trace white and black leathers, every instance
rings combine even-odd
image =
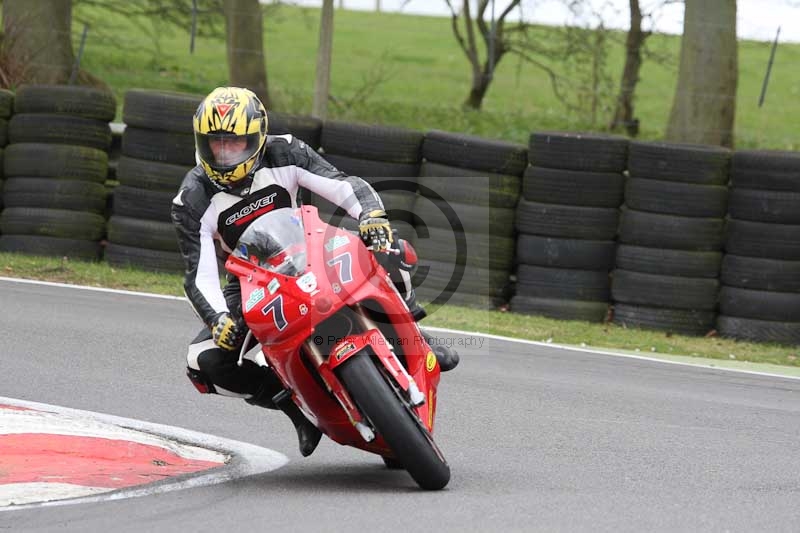
[[[335,168],[302,141],[290,135],[267,136],[262,160],[251,175],[234,188],[227,190],[213,183],[199,165],[187,173],[172,204],[171,216],[177,231],[179,246],[186,265],[184,288],[187,297],[195,311],[204,323],[211,324],[218,313],[229,311],[219,280],[219,272],[214,242],[218,239],[223,250],[230,252],[247,226],[259,216],[274,209],[284,207],[296,207],[299,187],[303,187],[345,209],[349,215],[358,220],[362,213],[384,208],[381,199],[372,187],[360,178],[347,175]]]

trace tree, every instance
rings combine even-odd
[[[738,74],[736,30],[736,0],[685,0],[684,32],[681,43],[680,61],[677,85],[666,134],[666,140],[719,145],[732,147]]]
[[[115,28],[106,28],[104,13],[111,12],[125,16],[125,22],[137,25],[141,31],[152,33],[154,45],[158,48],[158,36],[166,25],[194,32],[193,15],[197,15],[197,35],[217,40],[225,36],[228,64],[229,84],[247,87],[256,93],[266,106],[272,105],[268,90],[267,74],[263,50],[263,17],[265,11],[279,8],[279,4],[262,7],[257,0],[140,0],[132,3],[128,0],[73,0],[77,4],[93,7],[86,11],[87,20],[106,32],[105,40],[120,48],[126,44],[114,42]]]
[[[519,5],[521,0],[513,0],[508,4],[495,21],[494,32],[485,19],[486,10],[491,0],[478,0],[476,17],[471,16],[470,0],[463,0],[460,12],[454,8],[451,0],[445,0],[452,13],[452,30],[462,50],[470,63],[472,76],[469,94],[463,104],[467,108],[480,109],[484,98],[492,81],[494,69],[505,54],[511,50],[512,46],[506,36],[505,29],[506,18]],[[475,37],[476,27],[485,45],[487,52],[482,60]],[[459,19],[463,19],[464,30],[466,34],[466,39],[459,25]],[[524,29],[525,25],[520,25],[519,29]]]
[[[652,32],[642,30],[642,12],[638,0],[629,0],[630,12],[630,26],[625,42],[626,57],[620,84],[620,90],[611,122],[608,130],[616,131],[624,127],[629,135],[634,136],[638,135],[638,120],[634,116],[634,96],[642,63],[642,49],[646,40]]]
[[[552,35],[549,41],[549,51],[540,47],[532,47],[529,55],[536,54],[552,65],[552,83],[556,97],[560,100],[567,110],[575,114],[591,129],[597,128],[601,113],[606,116],[613,105],[613,79],[609,72],[610,43],[613,33],[606,28],[601,13],[595,10],[591,3],[572,0],[569,7],[576,18]]]
[[[263,49],[263,18],[260,5],[258,0],[223,0],[223,8],[226,24],[226,43],[230,85],[246,87],[255,92],[267,108],[271,107],[271,102],[268,91],[267,74]]]
[[[521,62],[537,68],[548,76],[555,96],[571,111],[591,114],[594,123],[602,99],[607,95],[605,70],[607,55],[607,38],[610,33],[601,24],[595,29],[568,27],[542,30],[521,20],[509,24],[508,17],[517,8],[522,9],[521,0],[513,0],[506,5],[494,21],[494,28],[485,18],[491,0],[478,0],[476,16],[472,17],[470,0],[463,0],[461,10],[456,10],[450,0],[445,0],[452,14],[452,30],[471,67],[471,85],[469,93],[463,104],[466,108],[479,109],[492,81],[495,68],[506,54],[516,56]],[[581,0],[564,0],[572,11],[576,13],[591,3]],[[478,48],[476,33],[482,38],[486,53],[482,60]],[[459,21],[464,27],[463,33]],[[533,38],[538,33],[540,38]]]
[[[312,113],[311,115],[324,120],[327,116],[327,106],[330,90],[330,78],[332,54],[333,28],[334,11],[333,10],[333,0],[323,0],[320,29],[315,86]]]
[[[48,84],[65,84],[69,81],[75,62],[71,36],[72,10],[71,0],[6,0],[2,2],[3,24],[3,70],[6,75],[5,85],[14,85],[23,83]],[[77,77],[78,83],[105,86],[101,81],[82,70]]]

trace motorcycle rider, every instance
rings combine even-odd
[[[172,204],[171,214],[186,267],[184,291],[196,314],[206,325],[189,345],[187,374],[199,391],[243,398],[251,404],[284,411],[296,427],[302,456],[311,455],[322,435],[294,403],[273,370],[245,359],[241,368],[237,362],[246,327],[242,319],[240,285],[235,278],[221,288],[214,242],[215,238],[226,253],[230,252],[248,225],[260,215],[277,208],[296,207],[298,188],[302,186],[341,207],[358,220],[360,234],[367,244],[387,248],[393,240],[390,224],[380,198],[373,188],[361,178],[349,176],[338,170],[303,142],[290,135],[268,135],[268,118],[264,106],[254,93],[245,88],[217,87],[205,98],[194,115],[193,126],[198,165],[187,173]],[[405,261],[405,242],[397,240],[402,253],[390,275],[416,321],[425,316],[424,310],[416,303],[409,271],[416,265]],[[458,354],[423,332],[439,362],[442,372],[454,368],[458,362]]]

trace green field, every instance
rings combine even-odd
[[[405,126],[421,130],[444,129],[527,143],[529,132],[554,129],[577,131],[602,130],[611,111],[602,110],[594,127],[587,113],[568,112],[554,96],[546,74],[508,55],[501,61],[481,112],[464,112],[460,105],[469,90],[469,65],[453,37],[448,18],[336,10],[332,94],[337,103],[330,106],[330,118]],[[113,87],[121,106],[123,93],[133,87],[175,90],[201,94],[227,82],[225,41],[201,36],[197,39],[194,54],[189,54],[190,22],[187,14],[185,30],[150,20],[137,20],[89,11],[77,4],[73,18],[76,51],[84,18],[94,19],[83,57],[83,66]],[[800,149],[796,126],[800,119],[800,45],[782,45],[778,48],[765,105],[759,109],[758,100],[770,52],[771,43],[740,41],[736,126],[736,144],[740,148]],[[265,15],[265,51],[270,87],[276,110],[297,113],[310,112],[315,72],[319,10],[272,5]],[[662,59],[645,59],[636,104],[643,139],[658,139],[663,135],[675,87],[680,37],[655,34],[648,40],[648,48]],[[616,88],[622,67],[624,33],[614,33],[607,68]],[[377,76],[386,78],[363,99],[356,98],[357,91]],[[552,39],[554,28],[535,28],[534,38],[544,43]],[[201,28],[210,21],[200,18]]]

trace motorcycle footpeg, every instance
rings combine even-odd
[[[425,396],[419,389],[416,383],[412,380],[409,385],[409,390],[408,390],[410,402],[413,407],[418,407],[425,403]]]
[[[272,402],[277,406],[285,405],[285,402],[290,401],[291,403],[291,399],[292,393],[288,389],[284,389],[272,397]]]

